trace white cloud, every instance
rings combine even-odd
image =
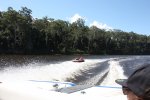
[[[86,18],[79,15],[80,14],[76,14],[70,18],[69,19],[70,22],[72,23],[78,20],[78,19],[82,19],[86,21]]]
[[[100,29],[105,29],[107,31],[112,30],[114,29],[106,24],[102,23],[101,23],[97,21],[94,21],[88,26],[92,27],[90,26],[95,26]],[[79,19],[84,19],[82,20],[87,21],[87,18],[82,16],[77,13],[75,14],[73,14],[75,15],[69,18],[66,19],[69,19],[70,23],[72,23],[78,20]]]
[[[114,29],[106,24],[97,22],[98,21],[92,21],[94,22],[90,24],[90,28],[91,26],[95,26],[100,29],[104,29],[108,31],[109,30],[110,30]]]

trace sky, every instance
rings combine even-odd
[[[79,18],[81,18],[85,20],[85,24],[89,26],[89,27],[94,25],[95,26],[102,29],[118,29],[127,32],[134,32],[140,34],[146,35],[150,35],[150,0],[0,0],[0,11],[7,11],[7,7],[12,7],[17,11],[21,9],[21,7],[26,7],[32,10],[32,16],[35,18],[42,18],[46,16],[49,18],[59,19],[63,20],[68,21],[71,23],[75,21]]]

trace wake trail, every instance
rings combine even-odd
[[[126,78],[126,76],[124,74],[123,68],[120,66],[119,61],[118,61],[113,60],[109,61],[110,66],[109,67],[109,71],[107,75],[101,84],[101,85],[106,86],[120,86],[114,82],[116,81],[114,80],[119,79]]]
[[[86,84],[91,85],[98,85],[102,80],[105,75],[108,71],[108,65],[109,67],[108,61],[105,61],[98,63],[94,65],[94,67],[89,68],[85,70],[80,70],[80,73],[79,71],[80,74],[75,74],[73,78],[70,78],[66,80],[68,81],[72,81],[74,83],[81,85],[88,85]]]
[[[82,63],[75,63],[71,61],[66,61],[54,63],[44,64],[45,63],[41,64],[36,63],[34,64],[29,64],[24,66],[16,67],[11,66],[4,69],[5,70],[0,71],[0,80],[3,81],[10,81],[15,82],[19,81],[34,80],[41,80],[58,81],[65,81],[70,78],[75,78],[75,76],[79,76],[83,74],[80,72],[86,72],[90,69],[97,67],[97,63],[98,64],[107,60],[109,59],[86,59],[86,61]],[[90,74],[90,72],[87,73]]]

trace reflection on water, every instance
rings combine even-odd
[[[46,63],[60,61],[67,60],[71,58],[71,56],[56,56],[42,55],[37,55],[39,56],[35,55],[4,55],[0,56],[0,63],[1,61],[0,66],[1,67],[16,66],[16,67],[27,64],[32,63]]]

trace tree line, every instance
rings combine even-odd
[[[142,35],[138,34],[134,32],[126,32],[119,30],[116,29],[108,31],[101,29],[100,29],[95,26],[89,27],[85,25],[85,21],[82,19],[78,19],[76,22],[70,23],[68,21],[60,20],[56,20],[52,18],[44,17],[42,19],[34,18],[32,16],[32,11],[26,7],[22,7],[21,10],[17,11],[12,8],[13,7],[8,7],[8,11],[0,11],[0,53],[3,54],[58,54],[110,54],[119,55],[124,54],[122,55],[143,54],[150,54],[150,36]]]

